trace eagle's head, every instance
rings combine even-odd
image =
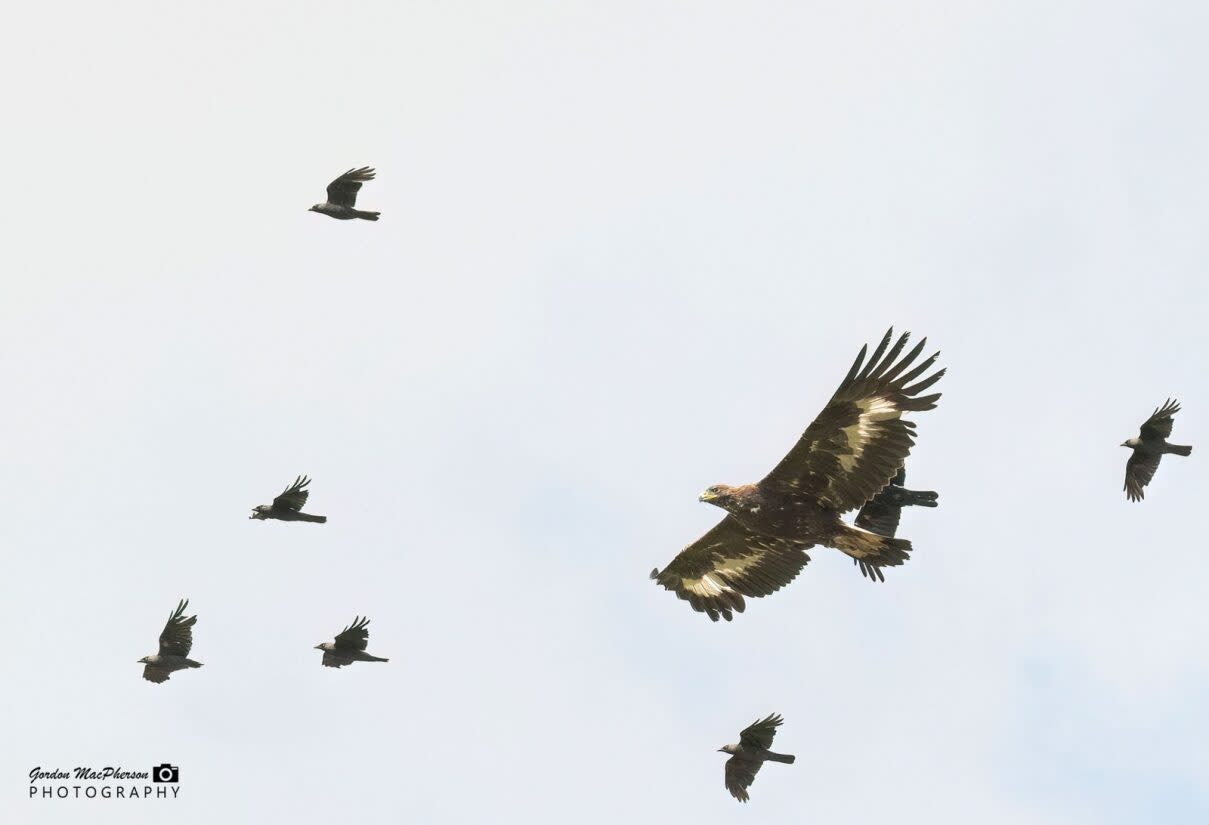
[[[735,745],[729,744],[718,749],[718,753],[719,752],[730,754],[735,754],[737,749]]]
[[[702,493],[696,500],[704,502],[723,509],[727,509],[727,503],[734,499],[734,488],[726,484],[715,484],[709,489]]]
[[[757,485],[751,484],[736,486],[718,484],[710,487],[699,496],[699,501],[712,504],[736,516],[759,513],[762,505],[762,499]]]
[[[144,656],[137,661],[137,663],[148,664],[150,664],[150,660],[149,662],[150,657],[146,656]]]
[[[321,643],[315,646],[314,650],[315,649],[326,651],[330,649],[332,643],[328,643],[324,642],[326,643]]]
[[[1135,448],[1139,446],[1141,442],[1139,438],[1134,437],[1126,440],[1120,446],[1124,447]]]
[[[699,501],[712,504],[723,509],[729,510],[737,506],[741,491],[736,488],[721,483],[710,487],[699,496]]]

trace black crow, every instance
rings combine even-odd
[[[353,623],[336,636],[334,643],[327,642],[316,645],[314,649],[323,650],[322,665],[330,667],[338,668],[356,661],[373,662],[385,662],[389,659],[374,656],[366,652],[368,633],[366,627],[369,622],[368,618],[356,617]]]
[[[145,664],[143,678],[154,683],[161,683],[167,681],[172,673],[178,670],[190,668],[201,668],[202,664],[188,658],[192,644],[192,629],[197,620],[196,616],[184,617],[183,613],[188,604],[188,600],[184,599],[179,602],[177,609],[171,613],[159,638],[159,650],[158,654],[143,657],[137,662]]]
[[[310,493],[305,489],[311,480],[305,476],[299,476],[294,483],[276,497],[271,505],[259,505],[253,509],[250,519],[264,520],[269,519],[289,521],[300,521],[323,524],[327,521],[327,517],[302,513],[301,509],[307,502]]]
[[[783,721],[781,715],[773,714],[752,724],[740,733],[740,743],[722,746],[718,751],[732,755],[725,765],[725,785],[732,795],[742,803],[750,799],[747,790],[765,761],[794,764],[796,756],[776,753],[769,750],[777,730]]]
[[[1139,436],[1123,442],[1120,446],[1131,448],[1133,452],[1127,462],[1124,488],[1130,501],[1141,501],[1144,497],[1144,489],[1152,479],[1164,454],[1189,456],[1193,447],[1169,444],[1165,439],[1171,435],[1174,414],[1181,410],[1178,402],[1168,399],[1162,407],[1157,408],[1140,428]]]
[[[313,205],[310,210],[341,220],[360,219],[375,221],[379,219],[380,212],[356,210],[355,206],[357,196],[363,182],[373,180],[376,173],[371,167],[362,167],[358,169],[350,169],[328,185],[326,202]]]
[[[886,487],[862,507],[854,522],[857,527],[885,536],[893,537],[898,527],[902,508],[906,506],[937,507],[937,493],[932,491],[918,491],[905,489],[905,466]],[[879,567],[869,564],[863,560],[854,558],[854,564],[859,567],[863,575],[874,581],[884,581],[884,577]]]

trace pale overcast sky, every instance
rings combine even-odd
[[[1209,108],[1209,10],[1203,3],[427,2],[35,3],[11,10],[0,38],[6,110],[0,368],[4,391],[0,606],[6,645],[0,820],[6,823],[735,823],[1098,825],[1209,822],[1206,483],[1209,446]],[[860,348],[891,325],[930,337],[948,368],[939,409],[921,415],[909,481],[940,493],[940,508],[903,515],[914,557],[873,586],[839,553],[819,547],[797,582],[716,625],[646,578],[722,515],[696,498],[707,485],[762,477],[823,405]],[[178,800],[64,801],[27,798],[30,768],[116,765],[140,771],[167,760],[182,769]],[[1125,501],[1121,442],[1169,395],[1184,403],[1172,440],[1197,447],[1190,459],[1166,459],[1140,505]],[[770,711],[786,716],[776,744],[798,763],[765,767],[743,807],[723,789],[721,744]],[[153,686],[138,665],[181,596],[199,616],[192,655],[206,666]],[[338,222],[306,211],[336,174],[360,164],[378,167],[358,205],[383,212],[380,223]],[[327,670],[314,649],[359,614],[371,617],[370,649],[391,663]],[[309,511],[329,516],[325,526],[247,520],[300,472],[314,476]]]

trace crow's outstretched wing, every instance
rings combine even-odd
[[[1140,437],[1144,440],[1165,439],[1170,436],[1173,426],[1173,416],[1181,409],[1178,402],[1168,399],[1162,406],[1158,407],[1140,428]]]
[[[881,491],[861,508],[854,522],[857,527],[888,537],[894,537],[900,522],[902,507],[892,501],[887,491],[893,486],[902,487],[905,483],[905,468],[902,468],[887,487]]]
[[[826,506],[842,512],[860,507],[888,483],[902,466],[914,442],[914,423],[902,419],[904,412],[931,410],[941,394],[919,395],[945,374],[943,369],[921,378],[937,359],[939,352],[912,366],[926,344],[926,338],[900,359],[910,333],[905,333],[890,347],[893,330],[889,330],[866,363],[867,346],[862,348],[850,370],[825,407],[805,431],[795,446],[759,484],[795,495],[807,494]]]
[[[1124,488],[1127,494],[1127,498],[1132,501],[1141,501],[1144,497],[1144,487],[1150,483],[1160,463],[1161,455],[1144,453],[1139,449],[1135,449],[1127,461]]]
[[[651,578],[690,603],[694,610],[708,614],[716,622],[720,616],[730,622],[734,612],[743,612],[745,605],[743,597],[762,597],[776,591],[794,579],[810,558],[804,551],[812,544],[753,533],[729,515],[707,533],[681,551],[663,571],[652,571]]]
[[[309,485],[310,479],[305,476],[298,476],[294,482],[275,498],[272,505],[273,509],[299,511],[307,502],[310,493],[305,488]]]
[[[322,658],[322,663],[324,666],[338,668],[352,663],[353,659],[329,651],[325,651]]]
[[[334,638],[337,647],[348,650],[365,651],[367,646],[368,632],[366,628],[369,618],[355,617],[355,621]]]
[[[148,681],[155,683],[162,683],[168,680],[172,671],[150,664],[146,664],[143,673],[143,678]]]
[[[725,781],[726,787],[733,797],[742,802],[747,802],[750,798],[747,790],[753,783],[757,773],[762,765],[759,761],[744,759],[737,756],[733,756],[725,762]]]
[[[764,719],[757,721],[743,730],[740,735],[740,744],[748,748],[758,748],[767,749],[771,747],[777,728],[784,722],[780,714],[771,714]]]
[[[188,600],[181,600],[176,610],[171,613],[165,626],[159,637],[159,655],[188,656],[192,645],[192,628],[197,620],[196,615],[187,618],[183,616],[184,611],[188,604]],[[148,664],[144,676],[152,666]]]
[[[350,169],[329,184],[327,188],[327,200],[329,204],[348,207],[355,207],[357,195],[363,183],[375,179],[375,170],[369,167],[362,167],[357,169]]]

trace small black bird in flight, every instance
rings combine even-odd
[[[944,369],[922,378],[938,357],[939,352],[914,365],[926,338],[900,359],[909,335],[903,334],[891,347],[892,331],[888,331],[866,363],[867,347],[863,347],[836,392],[784,459],[760,482],[740,486],[714,485],[699,498],[727,511],[728,515],[710,531],[681,551],[663,571],[653,570],[651,577],[715,621],[745,610],[744,597],[765,597],[792,581],[809,560],[806,550],[817,543],[834,548],[875,568],[900,565],[909,557],[911,543],[843,523],[841,515],[872,500],[900,470],[914,442],[914,423],[903,419],[903,413],[933,409],[941,394],[919,395],[943,376]]]
[[[388,662],[388,659],[374,656],[365,652],[367,646],[368,632],[366,628],[369,622],[368,618],[355,617],[354,622],[335,637],[335,643],[327,642],[316,645],[314,649],[323,650],[322,665],[330,667],[338,668],[356,661],[373,662]]]
[[[178,670],[189,668],[201,668],[202,664],[188,658],[192,643],[192,628],[197,620],[196,616],[184,618],[183,613],[188,604],[188,599],[180,601],[176,610],[171,613],[159,638],[159,654],[144,657],[137,661],[145,665],[143,678],[151,682],[160,683],[167,681],[172,673]]]
[[[1144,488],[1152,479],[1164,454],[1190,455],[1193,447],[1169,444],[1165,439],[1171,435],[1174,414],[1180,411],[1179,403],[1169,399],[1161,407],[1157,408],[1140,428],[1139,436],[1123,442],[1120,446],[1131,448],[1133,452],[1127,462],[1124,488],[1130,501],[1141,501],[1144,497]]]
[[[294,483],[276,497],[271,505],[260,505],[254,508],[249,518],[260,520],[271,519],[289,521],[300,521],[323,524],[327,521],[326,516],[309,515],[300,511],[309,498],[309,492],[305,489],[310,482],[309,477],[299,475]]]
[[[369,167],[362,167],[358,169],[350,169],[327,186],[327,202],[314,205],[308,209],[341,220],[348,220],[356,218],[372,221],[378,221],[380,212],[356,210],[355,206],[357,196],[363,182],[375,179],[375,170]]]
[[[794,764],[796,756],[776,753],[769,750],[776,733],[776,728],[784,722],[779,714],[774,714],[752,724],[740,733],[740,743],[722,746],[718,751],[732,755],[725,765],[725,784],[730,793],[739,801],[746,802],[750,798],[747,790],[765,761]]]
[[[906,506],[936,507],[938,495],[933,491],[917,491],[906,489],[904,485],[906,476],[904,466],[890,483],[860,510],[854,522],[856,526],[880,535],[891,537],[895,536],[899,524],[902,508]],[[854,564],[859,567],[863,575],[875,581],[885,581],[880,568],[870,565],[863,560],[854,558]]]

